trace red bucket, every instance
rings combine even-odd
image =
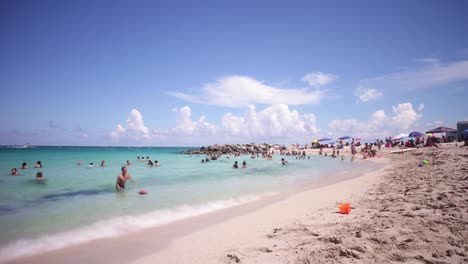
[[[349,214],[351,210],[351,207],[349,203],[342,203],[337,207],[339,208],[339,212],[342,214]]]

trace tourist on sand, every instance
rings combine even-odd
[[[12,170],[11,168],[11,176],[16,176],[21,174],[17,171],[17,168],[13,168]]]
[[[42,172],[38,172],[37,171],[35,180],[41,182],[45,181],[46,180],[45,176],[44,178]]]
[[[238,161],[235,161],[234,166],[233,164],[233,168],[237,169],[238,167]]]
[[[42,164],[41,161],[37,161],[36,165],[33,167],[38,168],[42,168]]]
[[[27,163],[25,162],[23,162],[22,165],[21,169],[22,167],[23,171],[24,169],[28,169]]]
[[[247,168],[247,166],[246,161],[243,161],[242,169],[243,168]]]
[[[131,184],[136,184],[136,182],[132,179],[131,175],[127,172],[127,167],[125,166],[124,165],[121,169],[122,173],[118,176],[116,183],[116,189],[119,191],[123,191],[125,188],[125,183],[128,179],[129,180],[133,183]]]
[[[106,163],[105,160],[102,160],[101,165],[101,167],[106,167]]]

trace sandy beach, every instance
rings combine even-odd
[[[460,263],[468,261],[467,254],[468,231],[466,230],[468,209],[467,189],[468,173],[468,151],[448,143],[440,148],[424,148],[401,154],[390,154],[384,151],[381,158],[372,158],[373,162],[384,164],[382,168],[355,177],[344,174],[339,183],[326,183],[321,187],[302,190],[285,196],[264,199],[260,201],[188,219],[171,224],[112,239],[103,239],[31,257],[16,259],[13,263],[95,263],[105,261],[116,263],[333,263],[373,263],[400,262],[423,263]],[[350,202],[353,211],[348,215],[339,215],[337,205],[341,202]],[[417,166],[423,160],[428,160],[429,164],[422,167]]]

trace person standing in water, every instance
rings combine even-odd
[[[127,172],[127,167],[125,166],[124,165],[121,169],[122,173],[118,176],[116,183],[116,189],[119,191],[123,191],[125,188],[125,183],[128,179],[129,180],[134,184],[136,184],[136,182],[132,179],[131,175]]]

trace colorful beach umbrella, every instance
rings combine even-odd
[[[424,136],[424,134],[420,132],[416,131],[411,132],[408,136],[411,137],[419,137]]]
[[[311,141],[314,143],[318,142],[318,140],[320,139],[315,139]]]
[[[347,136],[343,136],[343,137],[338,138],[341,140],[351,139],[350,138],[352,137]]]
[[[355,141],[361,141],[363,139],[361,138],[355,138]]]
[[[329,141],[332,139],[328,138],[322,138],[317,141],[323,142],[321,141]]]

